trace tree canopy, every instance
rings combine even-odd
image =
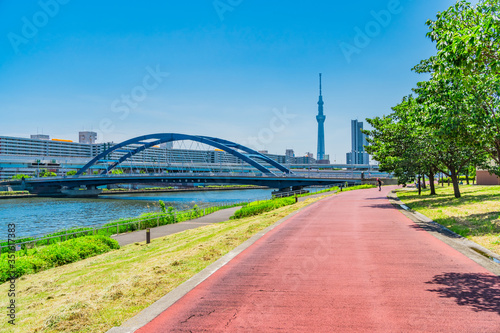
[[[430,79],[418,83],[413,92],[417,95],[403,98],[402,102],[393,108],[390,115],[366,120],[375,128],[368,132],[370,145],[367,149],[380,164],[382,169],[394,173],[403,182],[411,181],[420,175],[428,175],[431,179],[437,171],[448,175],[453,182],[456,198],[461,197],[458,183],[460,170],[467,170],[472,166],[480,166],[500,176],[500,125],[499,104],[500,87],[499,72],[500,68],[499,41],[500,21],[499,16],[500,2],[496,0],[482,0],[475,7],[465,1],[460,1],[443,12],[437,14],[436,19],[427,21],[430,30],[427,36],[436,44],[437,52],[434,56],[423,60],[412,69],[416,72],[428,74]]]

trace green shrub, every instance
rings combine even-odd
[[[365,185],[360,185],[344,188],[343,189],[344,192],[347,191],[362,189],[366,189],[378,187],[376,185],[364,184]]]
[[[41,250],[38,255],[41,259],[47,262],[52,266],[59,266],[73,262],[77,261],[79,258],[78,254],[70,247],[68,243],[63,242],[61,243],[57,243],[46,247]],[[67,242],[71,242],[71,240]]]
[[[15,273],[17,277],[27,274],[31,274],[53,267],[61,266],[73,262],[107,252],[114,249],[118,249],[119,245],[117,241],[105,236],[97,235],[77,238],[62,242],[46,246],[40,249],[34,249],[24,250],[25,255],[22,255],[22,251],[16,252]],[[4,282],[9,278],[11,273],[7,254],[2,254],[0,261],[0,283]]]
[[[107,252],[110,250],[110,246],[109,246],[96,237],[106,238],[103,236],[97,236],[95,237],[85,237],[73,239],[66,244],[69,250],[73,250],[77,254],[80,259],[84,259],[89,257]]]
[[[12,179],[19,179],[19,180],[23,178],[28,179],[28,178],[32,178],[32,175],[21,174],[17,174],[13,176],[12,175]]]
[[[0,262],[0,280],[2,283],[6,281],[10,278],[10,266],[7,260],[3,260],[3,258]]]
[[[287,198],[282,198],[263,201],[253,202],[248,204],[237,211],[235,213],[231,218],[233,219],[237,219],[245,217],[257,215],[266,212],[285,206],[295,203],[295,197],[285,197]]]
[[[36,256],[25,256],[16,258],[16,276],[20,277],[26,274],[32,274],[50,268],[49,263],[41,258]]]

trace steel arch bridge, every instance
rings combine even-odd
[[[122,156],[118,160],[114,162],[101,172],[101,175],[106,174],[125,161],[135,155],[151,147],[164,143],[185,140],[190,140],[214,147],[224,151],[238,158],[252,166],[264,174],[271,176],[276,176],[270,169],[257,161],[258,160],[265,162],[285,174],[289,175],[293,173],[287,168],[279,163],[260,153],[252,149],[234,142],[214,137],[192,135],[173,133],[157,133],[136,137],[125,141],[115,145],[98,155],[90,161],[77,172],[76,176],[82,175],[91,168],[113,152],[130,145],[140,145]]]

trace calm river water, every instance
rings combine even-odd
[[[62,229],[81,226],[101,225],[107,222],[121,218],[134,217],[146,212],[159,211],[158,200],[163,200],[167,206],[171,206],[179,210],[189,209],[196,204],[202,207],[213,205],[218,202],[234,202],[270,198],[272,189],[257,189],[253,190],[239,190],[221,191],[158,193],[148,194],[132,194],[101,196],[97,199],[40,198],[12,199],[0,199],[0,239],[7,239],[7,224],[16,223],[16,236],[32,236],[50,233]]]

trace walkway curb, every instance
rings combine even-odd
[[[424,215],[409,208],[397,197],[395,190],[388,193],[388,199],[393,205],[398,206],[403,214],[409,218],[423,229],[432,235],[455,249],[467,257],[496,275],[500,276],[500,264],[493,260],[500,262],[500,256],[495,253],[472,241],[454,232]]]
[[[144,326],[154,319],[189,292],[217,271],[228,263],[234,258],[256,242],[267,233],[308,207],[318,201],[315,201],[288,215],[265,229],[260,231],[231,251],[180,285],[151,305],[143,310],[133,317],[125,322],[119,327],[114,327],[107,331],[107,333],[132,333]]]

